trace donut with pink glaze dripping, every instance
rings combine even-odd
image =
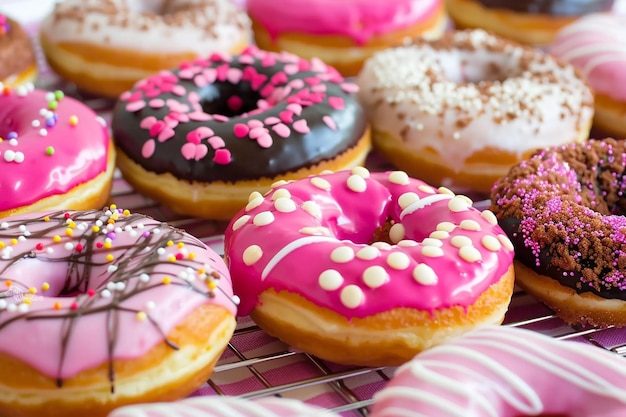
[[[490,211],[479,212],[467,197],[454,194],[446,188],[435,188],[400,171],[371,173],[363,167],[351,170],[321,174],[296,181],[276,183],[268,194],[253,193],[247,206],[233,218],[225,233],[225,254],[236,292],[241,297],[240,314],[249,315],[265,330],[297,348],[335,362],[378,366],[403,363],[419,351],[480,324],[501,322],[511,297],[513,247]]]
[[[112,206],[108,209],[87,211],[49,211],[5,218],[0,224],[0,367],[11,370],[0,374],[0,414],[25,416],[80,415],[103,416],[119,405],[142,401],[178,399],[187,395],[208,379],[213,365],[227,344],[235,326],[236,299],[233,295],[230,278],[221,257],[195,237],[152,218]]]

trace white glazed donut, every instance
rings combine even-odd
[[[368,60],[358,78],[361,98],[369,114],[373,130],[374,145],[381,154],[401,169],[429,183],[488,192],[496,179],[506,174],[511,166],[536,149],[587,139],[593,113],[593,98],[590,90],[570,65],[562,64],[544,53],[512,43],[481,30],[450,32],[439,40],[429,42],[424,40],[378,53]]]
[[[49,63],[57,73],[76,84],[79,89],[100,95],[114,98],[131,87],[135,82],[161,70],[176,67],[179,63],[215,53],[239,53],[250,39],[250,22],[245,13],[228,0],[66,0],[57,3],[53,11],[41,26],[41,43]]]

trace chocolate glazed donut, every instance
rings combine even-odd
[[[353,94],[356,86],[345,81],[337,72],[318,61],[306,61],[292,55],[263,52],[252,48],[233,58],[214,56],[208,60],[196,60],[170,72],[161,73],[138,83],[130,92],[123,94],[114,110],[112,128],[117,147],[147,170],[157,173],[172,173],[176,178],[200,182],[249,180],[264,177],[274,177],[330,159],[356,145],[367,129],[364,111]]]
[[[507,0],[476,0],[486,7],[491,8],[508,9],[516,12],[529,13],[546,14],[558,16],[576,16],[591,13],[607,11],[613,7],[614,0],[517,0],[513,1]]]

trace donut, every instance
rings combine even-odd
[[[581,342],[558,340],[530,330],[503,326],[485,326],[420,354],[399,368],[386,386],[374,395],[371,417],[423,416],[428,417],[473,417],[570,416],[585,417],[600,416],[615,417],[623,415],[626,404],[626,362],[618,355]]]
[[[413,44],[389,49],[378,53],[368,60],[358,78],[359,95],[368,113],[372,127],[374,148],[395,166],[424,181],[453,188],[488,194],[493,183],[508,172],[509,168],[539,148],[587,139],[593,115],[593,97],[590,90],[572,66],[564,64],[539,51],[513,43],[484,31],[476,29],[448,33],[437,41],[417,41]]]
[[[599,13],[584,17],[561,30],[549,50],[551,54],[573,65],[578,68],[593,90],[595,97],[595,105],[594,126],[606,133],[621,138],[626,136],[626,129],[623,120],[626,115],[626,91],[624,87],[626,80],[626,42],[622,36],[622,30],[626,22],[626,16],[613,14]]]
[[[255,42],[260,48],[275,51],[290,51],[306,58],[316,57],[339,70],[344,76],[353,76],[357,74],[364,61],[375,52],[401,43],[408,38],[419,37],[436,38],[440,36],[448,25],[443,0],[356,0],[332,1],[324,0],[306,1],[306,13],[302,13],[302,3],[298,0],[291,0],[278,2],[273,0],[247,0],[247,9],[251,18]]]
[[[184,63],[176,69],[161,72],[137,83],[134,88],[122,94],[113,112],[112,129],[118,152],[118,165],[125,178],[138,190],[180,213],[200,217],[228,220],[246,204],[249,193],[258,189],[269,190],[272,183],[280,179],[296,179],[327,169],[347,169],[363,163],[370,149],[369,131],[365,113],[356,96],[357,86],[317,59],[308,61],[291,54],[267,52],[251,47],[236,56],[216,55]]]
[[[626,239],[622,233],[626,223],[622,214],[626,208],[623,200],[626,153],[626,143],[622,140],[607,139],[583,144],[564,145],[543,150],[511,169],[510,173],[495,184],[491,197],[491,208],[499,219],[501,225],[516,247],[515,271],[517,284],[546,304],[568,323],[588,324],[601,327],[626,325],[626,278],[623,271],[626,260]]]
[[[30,39],[18,22],[8,17],[4,14],[0,12],[0,63],[0,90],[6,87],[14,87],[35,81],[37,73],[37,65],[34,50]]]
[[[0,165],[4,168],[0,180],[0,217],[14,214],[51,209],[90,209],[103,207],[108,198],[115,167],[115,151],[105,121],[85,105],[70,97],[65,97],[62,91],[52,91],[34,90],[31,84],[12,89],[6,88],[0,94]]]
[[[456,27],[464,29],[481,28],[517,42],[535,46],[547,46],[554,40],[559,30],[585,14],[610,11],[615,0],[517,0],[513,1],[501,0],[446,0],[446,5],[450,16]]]
[[[229,275],[220,256],[189,234],[143,215],[129,212],[112,205],[105,209],[85,211],[47,211],[4,218],[0,224],[0,365],[0,416],[88,416],[103,417],[115,407],[138,402],[179,399],[189,394],[205,382],[234,331],[236,306]]]
[[[253,192],[247,206],[232,219],[225,232],[225,259],[232,277],[235,291],[241,299],[239,314],[248,315],[264,330],[296,348],[335,363],[373,366],[400,365],[420,351],[484,323],[500,323],[508,307],[513,287],[513,247],[490,211],[479,212],[467,197],[453,194],[449,189],[432,187],[399,171],[371,173],[362,166],[354,169],[322,174],[295,181],[277,184],[265,196]]]
[[[119,408],[110,413],[108,417],[187,417],[191,415],[199,417],[231,417],[235,416],[246,417],[339,417],[336,413],[306,404],[301,401],[295,399],[276,397],[269,397],[250,400],[242,398],[226,396],[205,396],[186,399],[174,402],[167,402],[131,405]]]
[[[137,81],[161,70],[174,67],[181,62],[208,55],[214,52],[237,53],[245,47],[250,36],[250,24],[246,14],[228,0],[171,0],[165,1],[137,0],[66,0],[57,3],[48,17],[41,24],[40,41],[48,62],[55,72],[74,83],[81,91],[105,97],[115,98],[128,89]]]

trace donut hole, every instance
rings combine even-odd
[[[258,101],[264,98],[256,91],[253,91],[248,83],[242,83],[235,85],[228,83],[215,83],[204,88],[199,92],[200,98],[200,104],[204,112],[212,115],[219,114],[230,118],[238,116],[252,111],[258,109]]]
[[[512,57],[506,54],[486,51],[449,50],[451,51],[438,51],[437,55],[445,78],[458,84],[468,83],[477,84],[484,82],[501,82],[509,78],[520,75],[521,71],[519,65],[519,60]]]

